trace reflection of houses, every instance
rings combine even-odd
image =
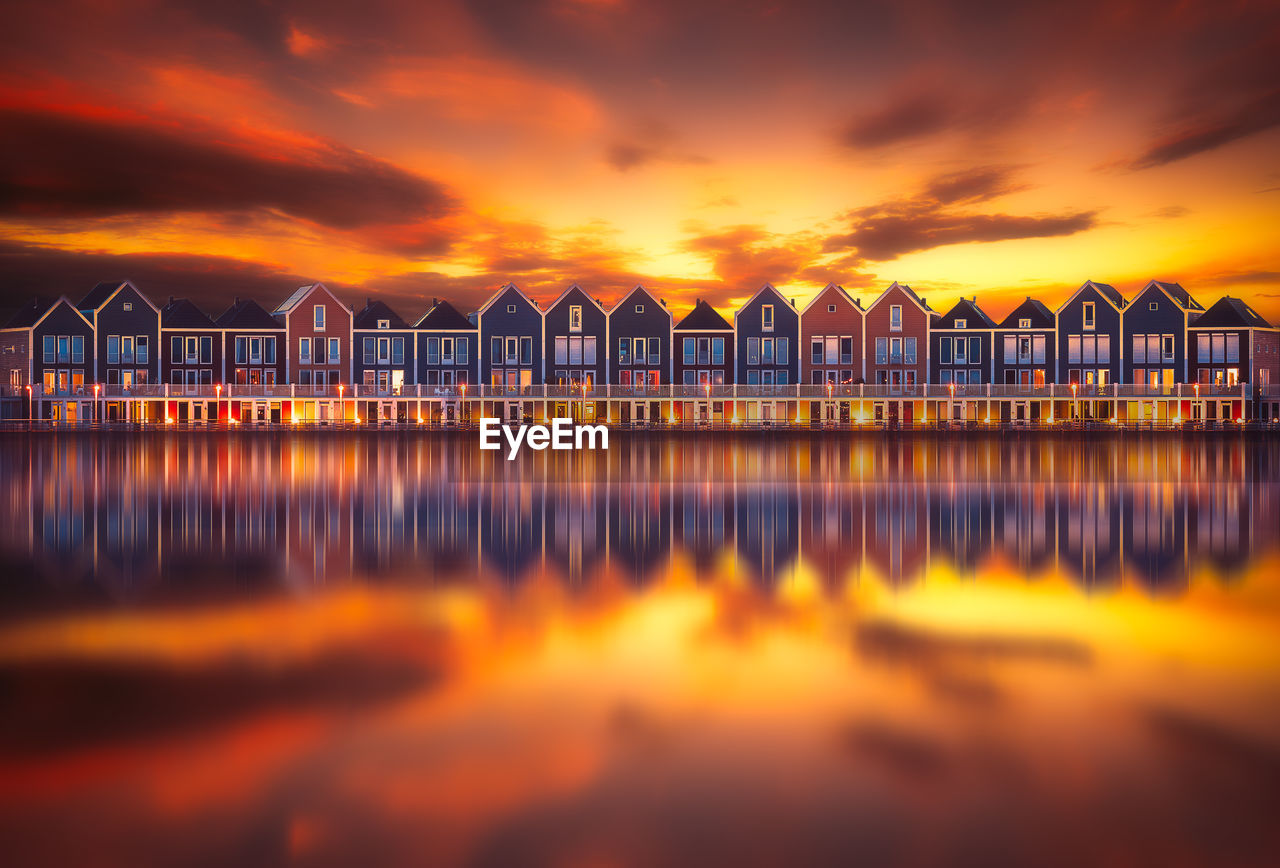
[[[590,482],[547,486],[542,503],[543,532],[545,540],[544,557],[547,562],[558,567],[562,575],[575,585],[598,574],[607,548],[609,515],[606,488]]]
[[[859,568],[864,556],[867,516],[864,486],[833,482],[824,485],[803,487],[800,494],[801,546],[804,561],[817,573],[824,587],[833,591],[841,588],[851,573]]]
[[[634,584],[642,583],[659,573],[662,565],[670,556],[672,536],[671,517],[672,501],[670,493],[666,486],[644,482],[624,482],[609,487],[607,526],[609,538],[609,553],[615,567],[627,575]]]
[[[901,483],[893,479],[872,485],[867,500],[868,517],[866,540],[866,556],[888,583],[895,584],[909,584],[922,575],[929,559],[927,506],[929,494],[927,486]]]
[[[793,566],[799,549],[799,536],[801,531],[799,495],[792,485],[750,484],[743,486],[735,486],[734,498],[735,538],[739,562],[767,584],[771,584],[779,575]]]
[[[1121,497],[1119,490],[1106,485],[1077,483],[1066,486],[1057,499],[1057,512],[1060,566],[1076,576],[1086,586],[1110,582],[1118,576],[1121,556]]]
[[[932,486],[928,493],[930,537],[934,544],[932,555],[937,558],[943,552],[949,553],[958,569],[973,570],[991,548],[995,505],[991,487],[966,484]]]
[[[1186,537],[1187,512],[1185,494],[1161,481],[1128,486],[1123,501],[1123,521],[1124,565],[1127,574],[1133,574],[1145,587],[1154,591],[1182,590],[1188,580]]]

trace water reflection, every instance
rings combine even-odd
[[[933,564],[971,572],[995,556],[1030,574],[1060,569],[1086,588],[1132,580],[1155,592],[1176,592],[1200,564],[1226,575],[1246,565],[1277,523],[1280,489],[1272,483],[1280,453],[1275,442],[1177,438],[1077,440],[784,438],[761,450],[759,441],[689,437],[624,439],[606,453],[526,455],[514,463],[478,451],[471,437],[252,435],[199,434],[149,437],[101,436],[9,438],[0,463],[13,521],[0,534],[7,555],[31,558],[39,584],[94,584],[125,594],[207,573],[307,585],[349,574],[410,573],[424,578],[494,576],[514,584],[547,570],[576,585],[607,569],[623,571],[638,586],[662,574],[679,553],[705,568],[729,552],[752,579],[768,587],[803,563],[834,589],[867,571],[897,586],[918,581]]]
[[[1276,538],[1280,448],[1266,440],[1126,436],[1093,440],[994,438],[618,438],[609,452],[492,460],[468,436],[224,434],[6,436],[0,449],[0,576],[0,835],[7,864],[674,864],[1271,864],[1280,755],[1280,555]]]

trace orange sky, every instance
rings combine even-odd
[[[607,302],[643,281],[680,313],[701,295],[729,309],[768,279],[802,303],[829,280],[868,298],[895,279],[909,283],[939,311],[973,293],[997,317],[1028,293],[1054,305],[1088,277],[1133,293],[1150,277],[1179,281],[1206,305],[1226,292],[1248,298],[1268,319],[1279,319],[1280,133],[1280,8],[1265,2],[1082,2],[1063,5],[925,0],[879,4],[639,2],[635,0],[551,0],[547,2],[177,3],[53,0],[12,10],[0,54],[0,307],[36,293],[79,297],[97,280],[129,276],[155,298],[188,295],[216,315],[235,295],[252,295],[270,307],[302,280],[324,280],[355,305],[377,294],[414,318],[438,295],[472,307],[507,279],[548,300],[574,280]]]

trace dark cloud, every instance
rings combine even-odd
[[[452,213],[457,204],[440,184],[341,145],[317,140],[305,147],[239,142],[225,131],[194,126],[173,117],[162,123],[140,118],[124,119],[12,109],[0,110],[0,214],[15,217],[93,217],[145,213],[273,211],[341,230],[394,226],[419,226]],[[427,248],[439,250],[439,238]]]
[[[1171,136],[1152,143],[1146,151],[1129,164],[1131,169],[1138,170],[1157,167],[1210,151],[1255,134],[1280,126],[1280,90],[1274,90],[1229,114],[1203,119]]]
[[[952,204],[964,202],[979,202],[1027,189],[1029,185],[1018,183],[1012,179],[1018,167],[1008,166],[984,166],[936,176],[926,184],[923,195],[941,204]]]
[[[955,108],[942,94],[924,94],[902,101],[895,100],[883,107],[851,121],[840,133],[840,140],[848,146],[861,149],[876,148],[932,135],[945,129],[954,121]]]

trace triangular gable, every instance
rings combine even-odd
[[[731,332],[735,329],[720,313],[705,300],[698,298],[693,309],[687,314],[674,326],[672,330],[689,331],[722,331]]]
[[[828,283],[825,287],[808,302],[801,310],[801,317],[821,299],[829,293],[833,292],[860,313],[865,313],[859,303],[849,295],[847,291],[841,286],[833,283]]]
[[[509,291],[513,291],[523,299],[528,304],[541,315],[543,312],[539,305],[522,291],[514,283],[508,283],[503,286],[492,295],[477,311],[477,316],[482,316],[486,311]]]
[[[291,313],[317,290],[322,291],[352,314],[352,309],[343,302],[329,289],[321,281],[299,287],[285,302],[272,311],[272,315],[287,315]]]
[[[47,310],[29,327],[33,330],[37,327],[57,309],[60,305],[65,304],[92,330],[93,324],[89,319],[67,296],[63,295],[50,305]]]
[[[1018,329],[1017,321],[1021,318],[1028,318],[1032,320],[1032,329],[1054,329],[1056,325],[1056,314],[1039,300],[1028,297],[995,326],[1000,329]],[[1036,324],[1036,317],[1041,317],[1046,321]]]
[[[575,290],[580,293],[607,318],[607,312],[601,304],[594,298],[587,293],[578,284],[573,283],[562,292],[546,309],[549,312],[556,307],[571,293]]]
[[[76,308],[81,311],[91,311],[95,313],[111,301],[117,295],[127,287],[131,288],[159,317],[160,309],[128,279],[118,282],[105,282],[97,284]],[[115,288],[108,291],[109,286]]]
[[[389,322],[389,330],[403,331],[410,329],[409,324],[396,312],[382,300],[369,300],[364,308],[353,316],[353,329],[362,330],[377,330],[377,320],[386,318]]]
[[[735,330],[739,314],[741,313],[754,303],[759,296],[767,291],[776,296],[780,303],[784,308],[789,307],[794,308],[788,300],[770,283],[766,282],[760,289],[734,311],[734,324]]]
[[[946,313],[939,316],[931,327],[946,329],[956,329],[954,322],[957,316],[962,316],[967,320],[976,319],[979,325],[975,326],[966,325],[965,330],[969,330],[985,328],[995,328],[995,323],[972,299],[961,298]]]
[[[1276,329],[1249,305],[1241,299],[1225,296],[1216,302],[1189,327],[1194,328],[1254,328],[1272,330]]]
[[[452,331],[476,330],[477,326],[473,323],[447,300],[441,300],[434,305],[412,326],[416,329],[427,330]]]
[[[1154,288],[1165,295],[1184,312],[1197,311],[1204,311],[1203,307],[1191,297],[1189,293],[1179,284],[1151,280],[1132,300],[1126,307],[1126,312],[1133,309],[1133,303],[1137,302],[1150,290]]]
[[[931,317],[937,316],[937,313],[931,308],[907,285],[894,281],[890,286],[883,291],[866,309],[867,314],[880,304],[895,289],[901,290],[922,312]]]
[[[250,331],[283,331],[285,327],[258,303],[252,299],[243,299],[235,302],[214,321],[220,328]]]
[[[1119,313],[1123,313],[1123,307],[1117,304],[1113,298],[1112,293],[1119,297],[1122,303],[1124,298],[1109,284],[1100,284],[1087,279],[1055,312],[1058,316],[1068,307],[1081,292],[1091,288],[1100,295],[1103,299]]]
[[[674,320],[672,313],[660,299],[654,297],[646,288],[638,284],[615,304],[609,312],[609,317],[622,310],[623,306],[630,303],[631,298],[638,292],[643,294],[649,301],[656,305],[668,316],[669,320]]]

